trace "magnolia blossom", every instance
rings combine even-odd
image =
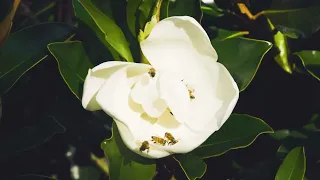
[[[199,23],[191,17],[185,16],[174,16],[162,20],[156,24],[147,38],[140,43],[142,52],[150,63],[146,64],[112,61],[103,63],[89,70],[85,80],[82,104],[84,108],[91,111],[102,110],[112,117],[115,121],[124,144],[134,152],[148,158],[160,158],[175,153],[187,153],[201,145],[208,137],[222,126],[230,115],[238,99],[239,93],[238,87],[227,69],[221,64],[217,62],[218,57],[206,33]]]

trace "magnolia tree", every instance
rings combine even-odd
[[[50,149],[62,151],[48,156],[48,163],[57,163],[69,175],[65,176],[58,170],[31,170],[27,173],[18,167],[8,166],[0,177],[7,178],[38,178],[49,176],[54,179],[175,179],[267,179],[288,180],[309,178],[316,179],[320,177],[319,171],[315,171],[320,159],[318,141],[320,133],[318,95],[320,88],[320,56],[318,39],[320,23],[319,19],[320,3],[316,1],[283,1],[269,0],[263,3],[252,0],[245,1],[175,0],[88,0],[48,1],[42,4],[31,1],[9,0],[3,2],[5,13],[1,14],[0,51],[0,133],[3,133],[0,163],[20,163],[10,157],[28,156],[27,162],[34,161],[40,164],[39,158],[27,153],[38,152],[41,156]],[[92,160],[83,166],[77,161],[78,151],[87,155],[80,160]],[[60,164],[59,158],[66,160],[69,166],[65,168]],[[311,157],[306,167],[306,155]],[[27,123],[16,119],[28,119]],[[32,14],[34,8],[39,12]],[[269,97],[274,98],[270,104]]]

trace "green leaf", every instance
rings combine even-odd
[[[233,38],[240,37],[241,37],[250,33],[247,31],[231,31],[215,27],[216,26],[212,26],[210,27],[209,27],[208,31],[213,42],[217,42],[222,41]]]
[[[79,178],[75,178],[73,179],[82,180],[99,180],[101,172],[101,170],[100,172],[97,168],[90,166],[86,166],[82,167],[79,167]]]
[[[20,3],[20,0],[9,0],[11,1],[5,0],[7,1],[1,1],[0,4],[0,49],[8,36],[12,26],[12,21],[16,11]]]
[[[47,142],[50,138],[56,134],[65,132],[65,128],[53,117],[47,117],[32,126],[28,126],[15,130],[11,131],[8,133],[2,132],[0,138],[1,143],[0,156],[0,160],[5,159],[14,154],[34,148],[41,144]]]
[[[216,49],[218,56],[218,61],[224,65],[228,70],[236,81],[240,91],[243,91],[250,83],[254,77],[263,58],[266,53],[271,49],[272,45],[270,42],[239,37],[240,38],[228,38],[222,41],[218,41],[212,40],[212,46]]]
[[[190,16],[194,18],[200,23],[203,15],[201,8],[201,0],[176,0],[174,1],[169,1],[168,14],[169,18],[171,16]]]
[[[185,154],[175,155],[174,157],[176,161],[177,161],[189,180],[194,180],[198,178],[200,178],[205,174],[207,167],[206,163],[203,161],[200,157],[192,155],[191,153],[187,153],[189,154]]]
[[[294,53],[296,55],[301,59],[303,65],[306,69],[309,74],[310,74],[318,80],[320,81],[320,51],[310,50],[305,50],[303,51],[302,51]]]
[[[214,17],[221,17],[225,15],[224,10],[219,8],[215,3],[211,5],[203,5],[201,6],[201,10],[202,10],[204,14]]]
[[[131,52],[129,48],[129,45],[122,31],[112,18],[109,17],[98,9],[91,1],[92,0],[79,0],[79,1],[89,14],[96,24],[104,34],[105,35],[105,39],[119,54],[129,62],[133,62],[133,58],[131,54]]]
[[[282,140],[288,138],[290,135],[290,131],[287,129],[283,129],[275,131],[273,134],[270,134],[271,137],[277,140]]]
[[[283,9],[279,7],[277,10],[277,6],[273,5],[271,9],[264,11],[264,13],[271,21],[274,26],[284,34],[289,37],[292,38],[297,38],[301,37],[305,38],[309,36],[320,29],[320,6],[310,6],[307,8],[287,9]]]
[[[128,0],[127,7],[126,6],[127,16],[127,22],[130,30],[134,37],[136,37],[137,32],[136,25],[136,14],[142,1],[143,0]]]
[[[112,133],[113,133],[111,138],[106,140],[101,143],[101,147],[104,152],[106,157],[109,159],[110,165],[109,171],[110,173],[110,180],[124,180],[131,179],[148,180],[152,179],[155,174],[156,167],[155,160],[148,159],[138,155],[133,152],[126,147],[123,142],[121,138],[117,127],[114,122],[112,128]]]
[[[30,174],[27,174],[23,175],[18,175],[20,176],[13,178],[16,180],[56,180],[52,177],[46,176],[46,175]]]
[[[74,95],[79,99],[81,99],[82,95],[83,83],[85,79],[89,69],[93,67],[85,52],[81,42],[79,41],[74,41],[70,42],[62,42],[52,43],[47,46],[50,52],[55,58],[58,64],[60,73],[64,80],[67,85]]]
[[[306,167],[306,159],[304,149],[303,147],[297,147],[292,150],[289,153],[284,160],[277,172],[275,179],[278,180],[299,180],[303,179],[305,173]]]
[[[266,133],[273,133],[272,128],[262,120],[258,118],[247,115],[241,114],[232,114],[223,126],[216,132],[211,135],[205,142],[192,152],[193,154],[198,156],[202,158],[207,158],[220,155],[232,149],[244,148],[252,144],[255,139],[260,135]]]
[[[113,60],[121,60],[121,59],[118,52],[107,42],[105,38],[105,34],[101,31],[94,21],[88,13],[84,8],[78,1],[79,0],[74,0],[72,1],[74,10],[76,17],[82,21],[92,29],[95,33],[98,38],[108,50],[109,50],[113,57]],[[80,27],[81,29],[81,26]]]
[[[139,19],[140,29],[144,29],[145,25],[149,19],[150,18],[150,14],[153,7],[154,0],[143,0],[139,7],[140,14],[139,15]],[[165,1],[167,0],[163,0]]]
[[[0,51],[0,95],[2,95],[8,91],[17,81],[23,74],[40,62],[46,57],[46,48],[47,44],[57,41],[63,41],[69,37],[73,31],[73,27],[66,24],[58,23],[45,23],[25,28],[9,36],[9,37],[3,47]]]

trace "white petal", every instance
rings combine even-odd
[[[133,102],[130,94],[131,88],[134,83],[135,82],[128,79],[127,72],[128,66],[117,71],[108,78],[100,89],[98,93],[96,98],[98,103],[105,112],[112,117],[125,124],[129,128],[135,139],[144,141],[147,138],[146,133],[151,129],[153,122],[152,118],[144,118],[141,114],[141,107]],[[139,66],[142,66],[142,64],[135,64],[131,66],[137,66],[136,70],[139,71]],[[132,71],[135,68],[131,68]]]
[[[156,99],[148,101],[147,102],[142,104],[142,106],[145,111],[150,117],[157,118],[161,116],[167,108],[167,106],[166,102],[162,99],[158,98],[159,99]]]
[[[175,117],[178,122],[183,123],[186,119],[187,117],[188,105],[190,101],[188,90],[186,86],[181,82],[181,79],[176,77],[174,73],[161,72],[159,80],[160,82],[160,95],[162,99],[164,99],[167,104],[167,105]]]
[[[93,70],[89,69],[84,84],[82,100],[82,104],[84,108],[91,111],[99,110],[102,108],[97,104],[96,99],[96,94],[105,81],[107,79],[108,79],[111,74],[123,67],[132,63],[123,62],[117,61],[108,61],[97,66],[92,69]]]
[[[119,121],[115,119],[114,119],[119,130],[119,131],[121,138],[126,146],[134,152],[142,156],[147,158],[156,159],[164,157],[170,155],[168,152],[161,149],[155,148],[152,147],[152,144],[150,144],[151,146],[148,153],[147,150],[140,152],[139,150],[142,143],[143,142],[139,142],[137,143],[132,134],[126,125]]]
[[[156,24],[151,33],[146,40],[141,42],[141,48],[143,53],[151,64],[153,66],[158,70],[162,69],[163,70],[182,73],[182,70],[186,75],[191,69],[196,69],[200,66],[201,68],[203,63],[201,59],[210,59],[210,61],[217,61],[217,54],[210,42],[209,38],[204,30],[198,22],[192,18],[187,16],[181,16],[177,17],[173,17],[167,18],[163,20]]]
[[[222,107],[219,110],[216,115],[218,128],[220,128],[230,116],[238,100],[239,96],[239,91],[238,87],[236,83],[229,72],[222,64],[218,63],[220,71],[219,72],[219,78],[216,93],[217,91],[217,96],[223,103]]]

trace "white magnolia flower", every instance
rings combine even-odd
[[[175,153],[188,153],[204,142],[209,136],[220,128],[229,117],[238,99],[239,93],[238,87],[227,69],[221,64],[217,62],[218,57],[205,31],[195,19],[185,16],[168,17],[156,24],[147,38],[141,42],[141,50],[151,65],[145,64],[112,61],[103,63],[89,70],[85,82],[82,103],[85,109],[93,111],[102,109],[115,120],[122,138],[126,146],[133,151],[145,157],[152,158],[160,158]],[[174,138],[164,137],[170,133]]]

